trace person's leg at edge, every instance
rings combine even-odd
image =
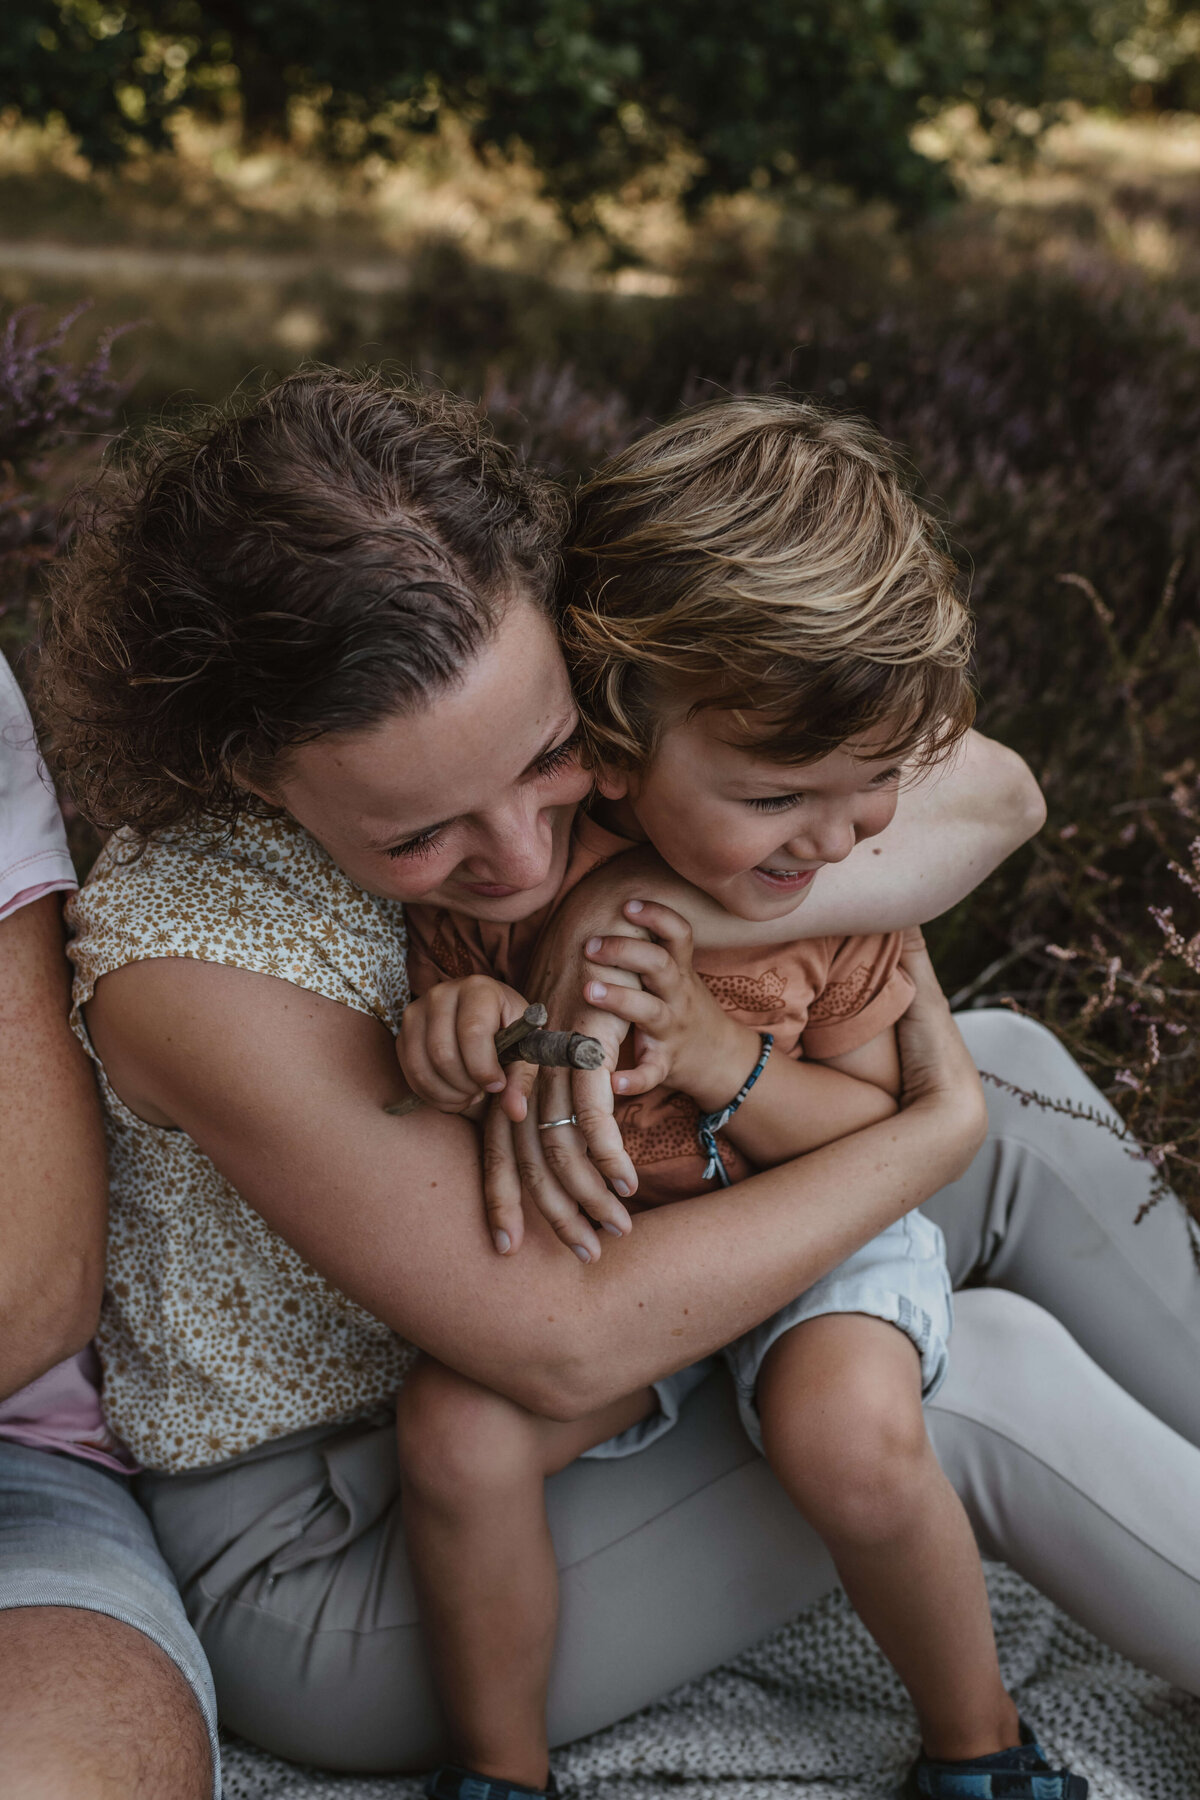
[[[0,1762],[5,1800],[210,1800],[214,1776],[206,1726],[189,1686],[168,1655],[134,1626],[93,1611],[63,1606],[22,1606],[0,1611]]]
[[[1019,1717],[1000,1675],[982,1566],[968,1520],[929,1443],[922,1412],[920,1359],[910,1339],[886,1321],[860,1314],[829,1314],[799,1323],[771,1346],[758,1381],[758,1408],[766,1457],[795,1505],[826,1542],[850,1601],[907,1688],[917,1710],[925,1752],[937,1760],[960,1761],[994,1754],[1019,1743]]]
[[[649,1388],[579,1422],[548,1421],[424,1357],[397,1397],[397,1425],[405,1537],[434,1678],[449,1727],[455,1762],[473,1773],[542,1791],[549,1781],[546,1706],[558,1613],[558,1571],[545,1511],[544,1481],[584,1452],[645,1418],[657,1403]]]
[[[987,1142],[964,1175],[921,1207],[944,1231],[953,1285],[999,1287],[1031,1299],[1063,1324],[1083,1350],[1127,1392],[1194,1445],[1200,1445],[1200,1385],[1194,1377],[1200,1353],[1200,1273],[1188,1222],[1178,1202],[1168,1196],[1139,1218],[1151,1192],[1152,1171],[1100,1125],[1040,1109],[985,1080],[991,1128]],[[958,1023],[976,1065],[1018,1087],[1115,1117],[1110,1106],[1050,1030],[1006,1011],[986,1009],[958,1015]]]

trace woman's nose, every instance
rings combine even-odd
[[[490,824],[486,840],[467,860],[471,872],[490,882],[522,889],[539,886],[548,875],[553,853],[552,835],[538,810],[514,809]]]

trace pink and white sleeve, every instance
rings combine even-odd
[[[38,749],[29,710],[6,660],[0,654],[0,919],[49,891],[74,889],[77,883],[54,790]]]

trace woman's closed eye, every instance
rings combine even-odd
[[[428,829],[401,843],[388,847],[385,854],[391,859],[416,858],[434,854],[440,846],[444,825],[438,825]]]
[[[559,774],[577,760],[581,737],[579,730],[575,730],[565,741],[549,750],[534,763],[532,773],[539,779],[547,779]]]
[[[549,780],[562,773],[576,761],[581,733],[576,729],[568,738],[539,757],[526,773],[526,779]],[[415,859],[435,854],[441,847],[443,835],[452,821],[443,821],[395,845],[388,847],[385,853],[392,860]]]

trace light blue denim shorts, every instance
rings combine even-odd
[[[214,1800],[221,1796],[216,1699],[207,1662],[147,1519],[125,1478],[82,1459],[0,1440],[0,1610],[40,1606],[71,1607],[101,1613],[138,1629],[170,1657],[190,1687],[205,1720],[213,1755]]]
[[[952,1298],[944,1237],[939,1227],[914,1210],[871,1240],[789,1304],[720,1352],[733,1377],[742,1421],[756,1449],[763,1450],[756,1404],[757,1381],[765,1358],[776,1341],[802,1321],[830,1314],[865,1314],[892,1323],[911,1339],[921,1358],[922,1398],[928,1402],[942,1385],[948,1369],[948,1344],[952,1323]],[[641,1451],[674,1426],[685,1399],[713,1368],[716,1358],[710,1357],[654,1384],[660,1411],[584,1454],[591,1458],[621,1457]]]

